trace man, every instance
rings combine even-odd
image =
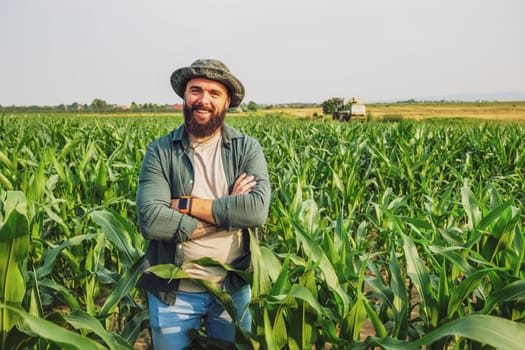
[[[198,283],[194,283],[193,279],[210,281],[231,295],[242,328],[251,330],[251,317],[247,307],[251,294],[250,286],[238,275],[216,266],[206,267],[193,262],[198,259],[208,257],[239,270],[247,270],[250,266],[249,237],[247,229],[262,226],[267,218],[270,199],[270,189],[267,165],[261,146],[256,140],[224,123],[227,108],[239,106],[244,96],[244,86],[223,63],[217,60],[201,59],[186,67],[174,71],[171,77],[171,86],[184,101],[184,124],[169,134],[153,142],[148,146],[141,168],[137,193],[137,207],[139,227],[144,237],[150,241],[146,254],[146,267],[161,264],[177,264],[192,278],[168,281],[150,273],[144,273],[138,285],[147,290],[153,342],[155,350],[187,348],[191,341],[187,333],[189,329],[199,329],[203,320],[209,337],[234,342],[235,330],[231,318],[219,302]]]

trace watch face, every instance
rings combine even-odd
[[[189,209],[188,206],[189,199],[185,197],[181,197],[180,199],[179,197],[178,209],[181,210],[187,210]]]

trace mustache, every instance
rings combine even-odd
[[[193,112],[199,110],[204,110],[209,112],[213,112],[215,111],[214,108],[209,107],[205,107],[202,103],[197,103],[191,106],[191,112]]]

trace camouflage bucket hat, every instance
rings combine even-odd
[[[231,99],[230,107],[238,107],[241,103],[245,92],[243,84],[234,76],[231,73],[227,66],[219,60],[209,59],[199,59],[192,63],[191,66],[178,69],[173,72],[171,76],[171,84],[174,90],[180,97],[184,99],[184,93],[187,82],[192,79],[200,77],[220,82],[227,86]]]

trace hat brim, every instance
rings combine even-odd
[[[187,82],[192,79],[197,78],[204,78],[220,82],[228,88],[231,100],[230,103],[230,108],[239,106],[243,100],[245,91],[243,84],[234,76],[230,73],[223,70],[209,67],[202,67],[194,66],[192,67],[185,67],[178,69],[172,73],[170,81],[173,88],[177,95],[184,99],[184,94]]]

